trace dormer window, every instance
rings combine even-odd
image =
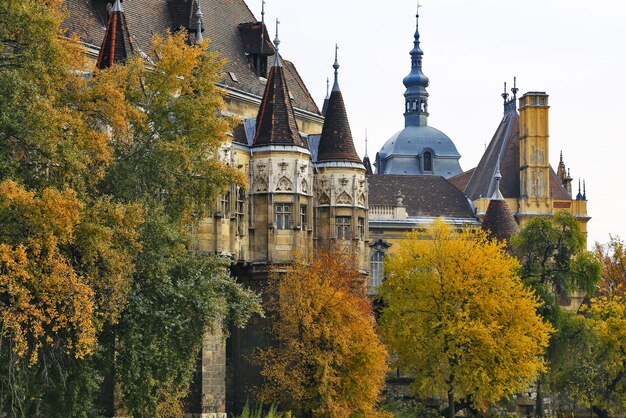
[[[433,164],[432,153],[429,151],[427,151],[423,153],[423,171],[426,172],[432,172],[433,170]]]
[[[252,66],[255,73],[258,77],[267,78],[267,56],[258,54],[249,54],[249,61]]]
[[[97,14],[100,19],[103,26],[105,26],[107,22],[109,10],[112,8],[113,0],[92,0],[93,5],[96,10]]]

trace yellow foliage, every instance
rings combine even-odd
[[[546,367],[541,357],[548,343],[551,327],[536,314],[538,303],[532,292],[524,287],[515,272],[519,263],[504,251],[503,244],[491,240],[480,230],[455,231],[438,219],[427,231],[409,234],[385,263],[386,279],[379,290],[386,304],[381,321],[382,334],[389,347],[398,354],[397,365],[415,378],[413,389],[422,396],[448,397],[451,392],[460,400],[471,395],[476,407],[484,407],[486,402],[494,402],[524,389]]]
[[[14,353],[21,357],[28,357],[30,364],[37,362],[39,350],[44,344],[51,345],[62,339],[67,352],[80,359],[91,352],[95,343],[96,329],[93,322],[94,304],[94,293],[92,289],[73,267],[70,260],[61,252],[60,247],[71,242],[76,225],[80,222],[80,204],[72,191],[61,192],[51,189],[45,189],[39,197],[11,181],[0,182],[0,218],[3,228],[1,234],[4,242],[13,241],[16,245],[0,244],[0,317],[2,325],[0,337],[8,340]]]
[[[371,303],[366,294],[363,278],[354,267],[353,260],[348,255],[337,250],[317,252],[310,264],[303,260],[297,261],[285,271],[275,270],[271,280],[269,309],[273,319],[272,330],[278,344],[263,350],[257,355],[266,382],[259,394],[259,400],[267,404],[279,402],[294,410],[309,410],[317,416],[338,417],[347,417],[354,413],[360,416],[382,416],[374,409],[384,384],[387,354],[376,333]]]

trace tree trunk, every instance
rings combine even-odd
[[[446,418],[455,418],[456,414],[455,407],[455,398],[453,390],[449,389],[448,394],[448,405],[449,403],[448,410],[448,417]]]
[[[597,416],[599,418],[610,418],[610,416],[608,412],[606,410],[596,406],[592,406],[593,413],[594,412]]]
[[[537,381],[536,394],[536,404],[535,409],[536,413],[535,416],[538,417],[542,417],[544,416],[543,409],[543,402],[541,390],[541,384],[542,376],[539,376]]]

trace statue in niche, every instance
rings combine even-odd
[[[303,179],[301,183],[301,189],[303,193],[308,193],[308,185],[307,181]]]
[[[282,177],[278,182],[278,184],[276,190],[279,191],[293,191],[293,185],[291,181],[286,177]]]

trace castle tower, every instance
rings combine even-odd
[[[359,268],[364,271],[367,267],[367,262],[365,242],[368,238],[367,202],[368,198],[365,174],[366,170],[355,148],[342,94],[338,80],[338,72],[339,66],[336,46],[334,67],[334,83],[328,102],[325,121],[319,143],[316,165],[317,171],[316,236],[318,247],[333,242],[344,244],[350,244],[361,256]]]
[[[109,68],[115,64],[124,62],[134,51],[124,11],[120,0],[116,0],[108,15],[105,34],[99,54],[96,67],[101,70]]]
[[[280,42],[277,35],[275,40],[276,50],[274,62],[269,72],[265,92],[258,114],[255,135],[251,151],[252,155],[249,168],[250,224],[250,252],[252,261],[258,263],[287,263],[293,260],[296,250],[300,252],[299,256],[308,256],[312,249],[313,205],[313,171],[309,149],[299,132],[278,50]]]
[[[451,139],[442,132],[428,125],[428,118],[429,114],[428,103],[429,94],[426,89],[429,85],[429,78],[424,75],[422,68],[423,51],[420,46],[419,13],[417,13],[413,48],[410,52],[411,60],[411,71],[403,80],[406,90],[404,94],[405,102],[404,108],[405,128],[391,137],[376,155],[375,164],[378,174],[416,175],[421,174],[442,176],[447,178],[463,173],[458,160],[462,158]]]
[[[520,150],[520,212],[525,213],[550,212],[552,208],[551,202],[549,153],[548,96],[545,92],[530,92],[519,98],[520,130],[520,138],[519,142]]]

